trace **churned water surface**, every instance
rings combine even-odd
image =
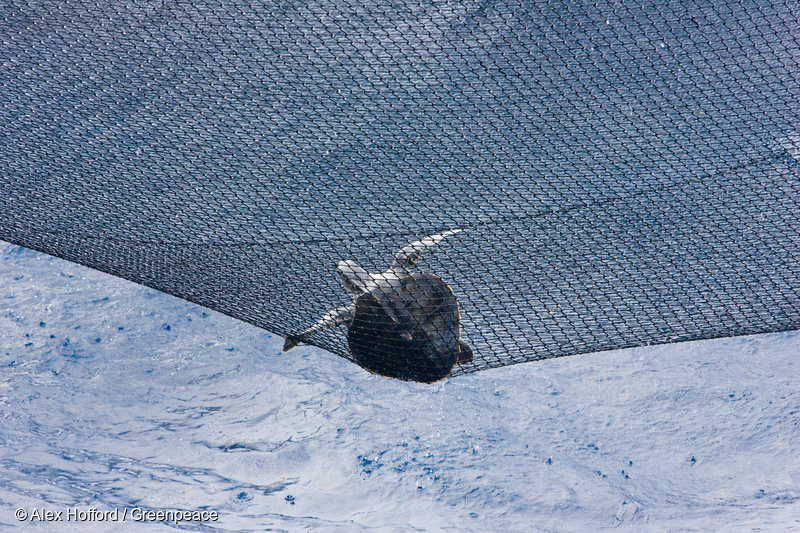
[[[282,338],[162,293],[19,247],[2,244],[0,258],[0,529],[19,531],[169,531],[177,528],[202,531],[575,531],[800,531],[800,334],[794,332],[650,347],[570,357],[481,372],[426,386],[373,376],[339,357],[308,347],[281,354]],[[132,521],[134,511],[217,511],[218,521]],[[66,520],[69,509],[129,512],[125,522]],[[30,521],[34,508],[62,513],[62,522]],[[15,510],[25,509],[30,518],[19,522]]]

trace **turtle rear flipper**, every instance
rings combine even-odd
[[[349,260],[344,260],[339,262],[338,267],[338,271],[341,277],[343,283],[350,293],[356,296],[368,291],[370,283],[374,282],[373,276],[361,267],[355,261]]]
[[[460,350],[456,355],[456,364],[465,364],[473,362],[473,353],[471,347],[462,339],[458,339],[458,343]]]

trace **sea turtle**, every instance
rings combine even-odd
[[[349,325],[347,335],[349,350],[358,364],[370,371],[384,376],[427,383],[434,382],[447,376],[456,363],[463,364],[472,362],[472,349],[460,337],[460,315],[457,300],[450,287],[438,276],[424,272],[409,272],[409,268],[417,261],[424,250],[445,238],[463,230],[452,230],[413,242],[398,251],[390,268],[381,274],[370,274],[352,260],[340,261],[337,267],[343,283],[355,298],[351,305],[330,311],[309,328],[299,334],[287,336],[283,349],[287,351],[317,332],[344,324]]]

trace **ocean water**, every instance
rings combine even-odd
[[[306,346],[281,354],[282,338],[230,318],[142,286],[3,242],[0,260],[0,531],[312,531],[316,532],[501,531],[508,532],[667,531],[800,531],[800,332],[794,332],[647,347],[569,357],[481,372],[429,385],[402,382],[374,376],[343,359]],[[218,521],[132,520],[136,510],[216,510]],[[67,513],[92,510],[128,512],[125,522],[67,519]],[[41,510],[62,513],[62,522],[38,521]],[[17,520],[17,509],[24,509],[29,519]]]

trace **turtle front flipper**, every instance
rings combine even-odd
[[[282,351],[286,352],[305,340],[313,334],[319,331],[336,327],[352,320],[353,316],[354,306],[337,308],[327,313],[309,328],[299,334],[287,336]]]
[[[285,340],[285,342],[282,351],[286,352],[291,349],[298,345],[302,340],[301,336],[292,335],[288,335]]]
[[[429,236],[419,241],[412,242],[404,247],[396,253],[394,262],[391,268],[407,268],[413,265],[427,248],[435,245],[448,236],[463,231],[462,229],[457,229]]]

